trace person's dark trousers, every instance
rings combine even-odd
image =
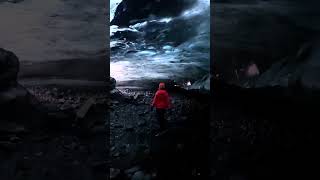
[[[157,108],[156,111],[158,121],[160,126],[160,130],[162,131],[166,129],[167,127],[167,122],[165,118],[165,114],[166,110],[164,109]]]

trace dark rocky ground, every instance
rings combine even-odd
[[[211,177],[215,179],[276,179],[309,178],[317,175],[314,165],[317,154],[316,148],[318,143],[316,139],[317,135],[317,122],[319,102],[319,91],[301,88],[285,88],[280,86],[245,89],[235,86],[228,85],[218,81],[214,83],[215,85],[212,106],[213,115],[211,124],[210,137],[211,141],[210,146],[210,157]]]
[[[110,137],[111,147],[110,151],[111,158],[110,173],[111,179],[203,179],[207,173],[207,141],[208,133],[207,129],[209,114],[209,106],[208,95],[200,94],[196,95],[189,92],[173,88],[169,90],[173,104],[173,108],[166,113],[169,124],[169,128],[167,132],[160,136],[156,137],[159,126],[155,116],[155,112],[149,107],[154,94],[155,89],[137,89],[119,88],[121,89],[112,91],[110,111]]]
[[[212,122],[208,122],[209,109],[206,104],[210,98],[206,95],[201,96],[197,93],[185,91],[178,89],[168,89],[173,98],[174,107],[168,114],[170,127],[168,132],[159,137],[155,137],[157,125],[154,115],[149,106],[154,90],[145,90],[120,88],[111,92],[111,101],[106,101],[104,92],[68,89],[56,87],[26,87],[49,109],[57,109],[52,126],[38,128],[25,126],[21,123],[14,124],[1,122],[1,158],[1,179],[105,179],[109,166],[112,179],[169,179],[205,179],[208,172],[211,179],[270,179],[300,177],[311,177],[316,174],[313,164],[316,156],[317,134],[317,111],[319,94],[317,90],[297,88],[269,87],[246,89],[214,81],[214,91],[211,101]],[[96,103],[83,121],[77,122],[73,111],[84,105],[90,97],[95,97]],[[110,149],[107,140],[108,134],[105,128],[106,107],[108,107],[111,119],[106,123],[110,125]]]
[[[77,88],[62,88],[58,86],[38,86],[36,87],[27,87],[29,93],[26,101],[21,100],[5,106],[1,106],[1,128],[0,155],[1,159],[0,170],[1,179],[105,179],[107,175],[107,167],[108,151],[107,142],[108,132],[105,125],[107,100],[105,90],[92,90]],[[89,104],[90,108],[86,113],[85,104]],[[95,98],[92,104],[88,103],[90,98]]]
[[[158,127],[155,117],[149,106],[153,94],[153,90],[128,89],[124,88],[112,92],[110,115],[111,148],[110,153],[111,157],[110,172],[112,179],[176,179],[180,178],[187,179],[267,179],[308,178],[316,175],[316,169],[314,165],[317,154],[317,119],[319,103],[319,91],[301,87],[289,87],[273,86],[257,88],[243,88],[214,80],[213,85],[213,94],[201,96],[197,93],[173,89],[169,90],[174,100],[174,108],[167,114],[170,126],[169,131],[160,137],[154,136]]]

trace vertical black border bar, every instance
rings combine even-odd
[[[107,94],[110,99],[110,97],[110,73],[110,23],[110,0],[106,0],[108,1],[105,1],[106,4],[105,8],[106,7],[105,11],[106,13],[106,36],[105,34],[106,42],[106,56],[107,54],[106,61],[105,59],[106,64],[105,68],[107,85],[108,85],[107,90],[108,91]],[[110,134],[110,116],[109,107],[106,107],[106,122],[105,124],[107,133],[106,134],[106,150],[107,156],[106,154],[107,159],[106,160],[107,162],[106,173],[107,178],[105,179],[109,180],[110,178]],[[108,99],[109,102],[111,100],[109,99]]]
[[[213,156],[212,151],[213,153],[213,146],[212,137],[211,139],[214,130],[213,126],[214,122],[214,83],[215,78],[214,71],[214,64],[215,60],[214,59],[215,55],[214,36],[214,13],[215,7],[214,0],[210,0],[210,108],[208,124],[208,151],[207,149],[208,157],[207,167],[208,173],[208,179],[212,178],[213,173],[213,166],[214,166],[212,161],[214,157]]]

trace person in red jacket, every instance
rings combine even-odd
[[[160,83],[159,86],[159,88],[156,93],[153,99],[152,103],[152,107],[155,107],[156,109],[157,118],[160,126],[160,131],[162,131],[166,130],[167,126],[167,122],[165,118],[165,113],[168,108],[171,108],[171,101],[168,93],[165,89],[165,83]]]

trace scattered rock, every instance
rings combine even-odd
[[[45,96],[49,96],[53,93],[52,92],[48,90],[44,93]],[[33,90],[32,92],[34,93]]]
[[[145,175],[144,174],[142,171],[139,171],[135,172],[131,179],[132,180],[143,180]]]
[[[115,105],[119,104],[119,101],[111,101],[111,104]]]
[[[45,141],[46,143],[50,138],[50,137],[46,135],[41,135],[43,136],[38,136],[33,138],[32,141],[35,142],[41,142]]]
[[[142,116],[148,113],[147,111],[142,111],[144,112],[139,112],[138,115],[141,116]]]
[[[65,102],[65,104],[64,102],[62,106],[60,106],[60,110],[65,111],[63,110],[68,110],[73,109],[76,107],[74,106],[68,102]]]
[[[157,177],[157,172],[155,171],[153,171],[151,175],[151,178],[154,179]]]
[[[181,118],[182,121],[186,121],[188,118],[189,117],[183,116]]]
[[[91,132],[94,133],[106,133],[107,132],[107,128],[106,130],[105,126],[96,126],[92,128]]]
[[[64,144],[64,148],[72,150],[76,149],[78,146],[78,144],[74,142],[69,143],[71,144],[65,145]]]
[[[119,124],[114,125],[115,128],[123,128],[123,125]]]
[[[107,163],[108,165],[107,161],[95,161],[90,165],[95,169],[103,169],[107,168]]]
[[[22,141],[20,140],[22,139],[16,136],[13,136],[9,138],[10,142],[15,143]]]
[[[10,152],[15,150],[16,148],[16,143],[8,142],[10,141],[0,141],[0,148],[6,150]]]
[[[109,84],[110,82],[110,91],[115,89],[116,85],[116,80],[114,78],[110,77]]]
[[[110,169],[110,179],[114,179],[118,177],[119,176],[121,171],[119,170],[121,169],[111,168]]]
[[[210,85],[211,79],[211,75],[207,75],[205,76],[201,79],[193,83],[191,86],[187,87],[188,90],[199,90],[201,92],[210,92]]]
[[[150,180],[151,179],[151,175],[147,174],[146,174],[142,171],[139,171],[135,172],[131,179],[132,180]]]
[[[36,156],[42,156],[43,154],[43,152],[39,152],[34,155]]]
[[[109,99],[107,98],[101,98],[97,99],[96,105],[97,104],[105,105],[109,103]]]
[[[28,133],[28,131],[23,125],[19,125],[14,123],[3,122],[2,124],[1,122],[0,131],[1,132],[11,133],[15,134]]]
[[[184,148],[184,144],[177,144],[176,148],[178,152],[181,152]]]
[[[57,101],[61,104],[65,103],[65,99],[63,98],[62,98]]]
[[[110,150],[111,152],[115,150],[116,148],[114,145]]]
[[[95,99],[93,98],[89,98],[80,108],[76,113],[77,118],[82,119],[85,117],[89,110],[95,103]]]
[[[51,94],[54,96],[58,96],[58,89],[57,88],[53,88]]]
[[[118,93],[118,90],[116,89],[114,89],[110,91],[110,94],[114,94]]]
[[[74,165],[75,165],[75,166],[80,164],[81,163],[77,160],[75,160],[71,163]]]
[[[134,100],[136,100],[142,95],[140,93],[136,93],[134,96]]]
[[[135,166],[131,168],[126,170],[125,172],[127,175],[131,174],[129,175],[133,175],[133,174],[141,169],[139,166]]]
[[[139,128],[140,127],[146,126],[147,123],[144,121],[139,121],[138,124]]]
[[[127,125],[125,129],[127,131],[134,131],[134,127],[131,125]]]

